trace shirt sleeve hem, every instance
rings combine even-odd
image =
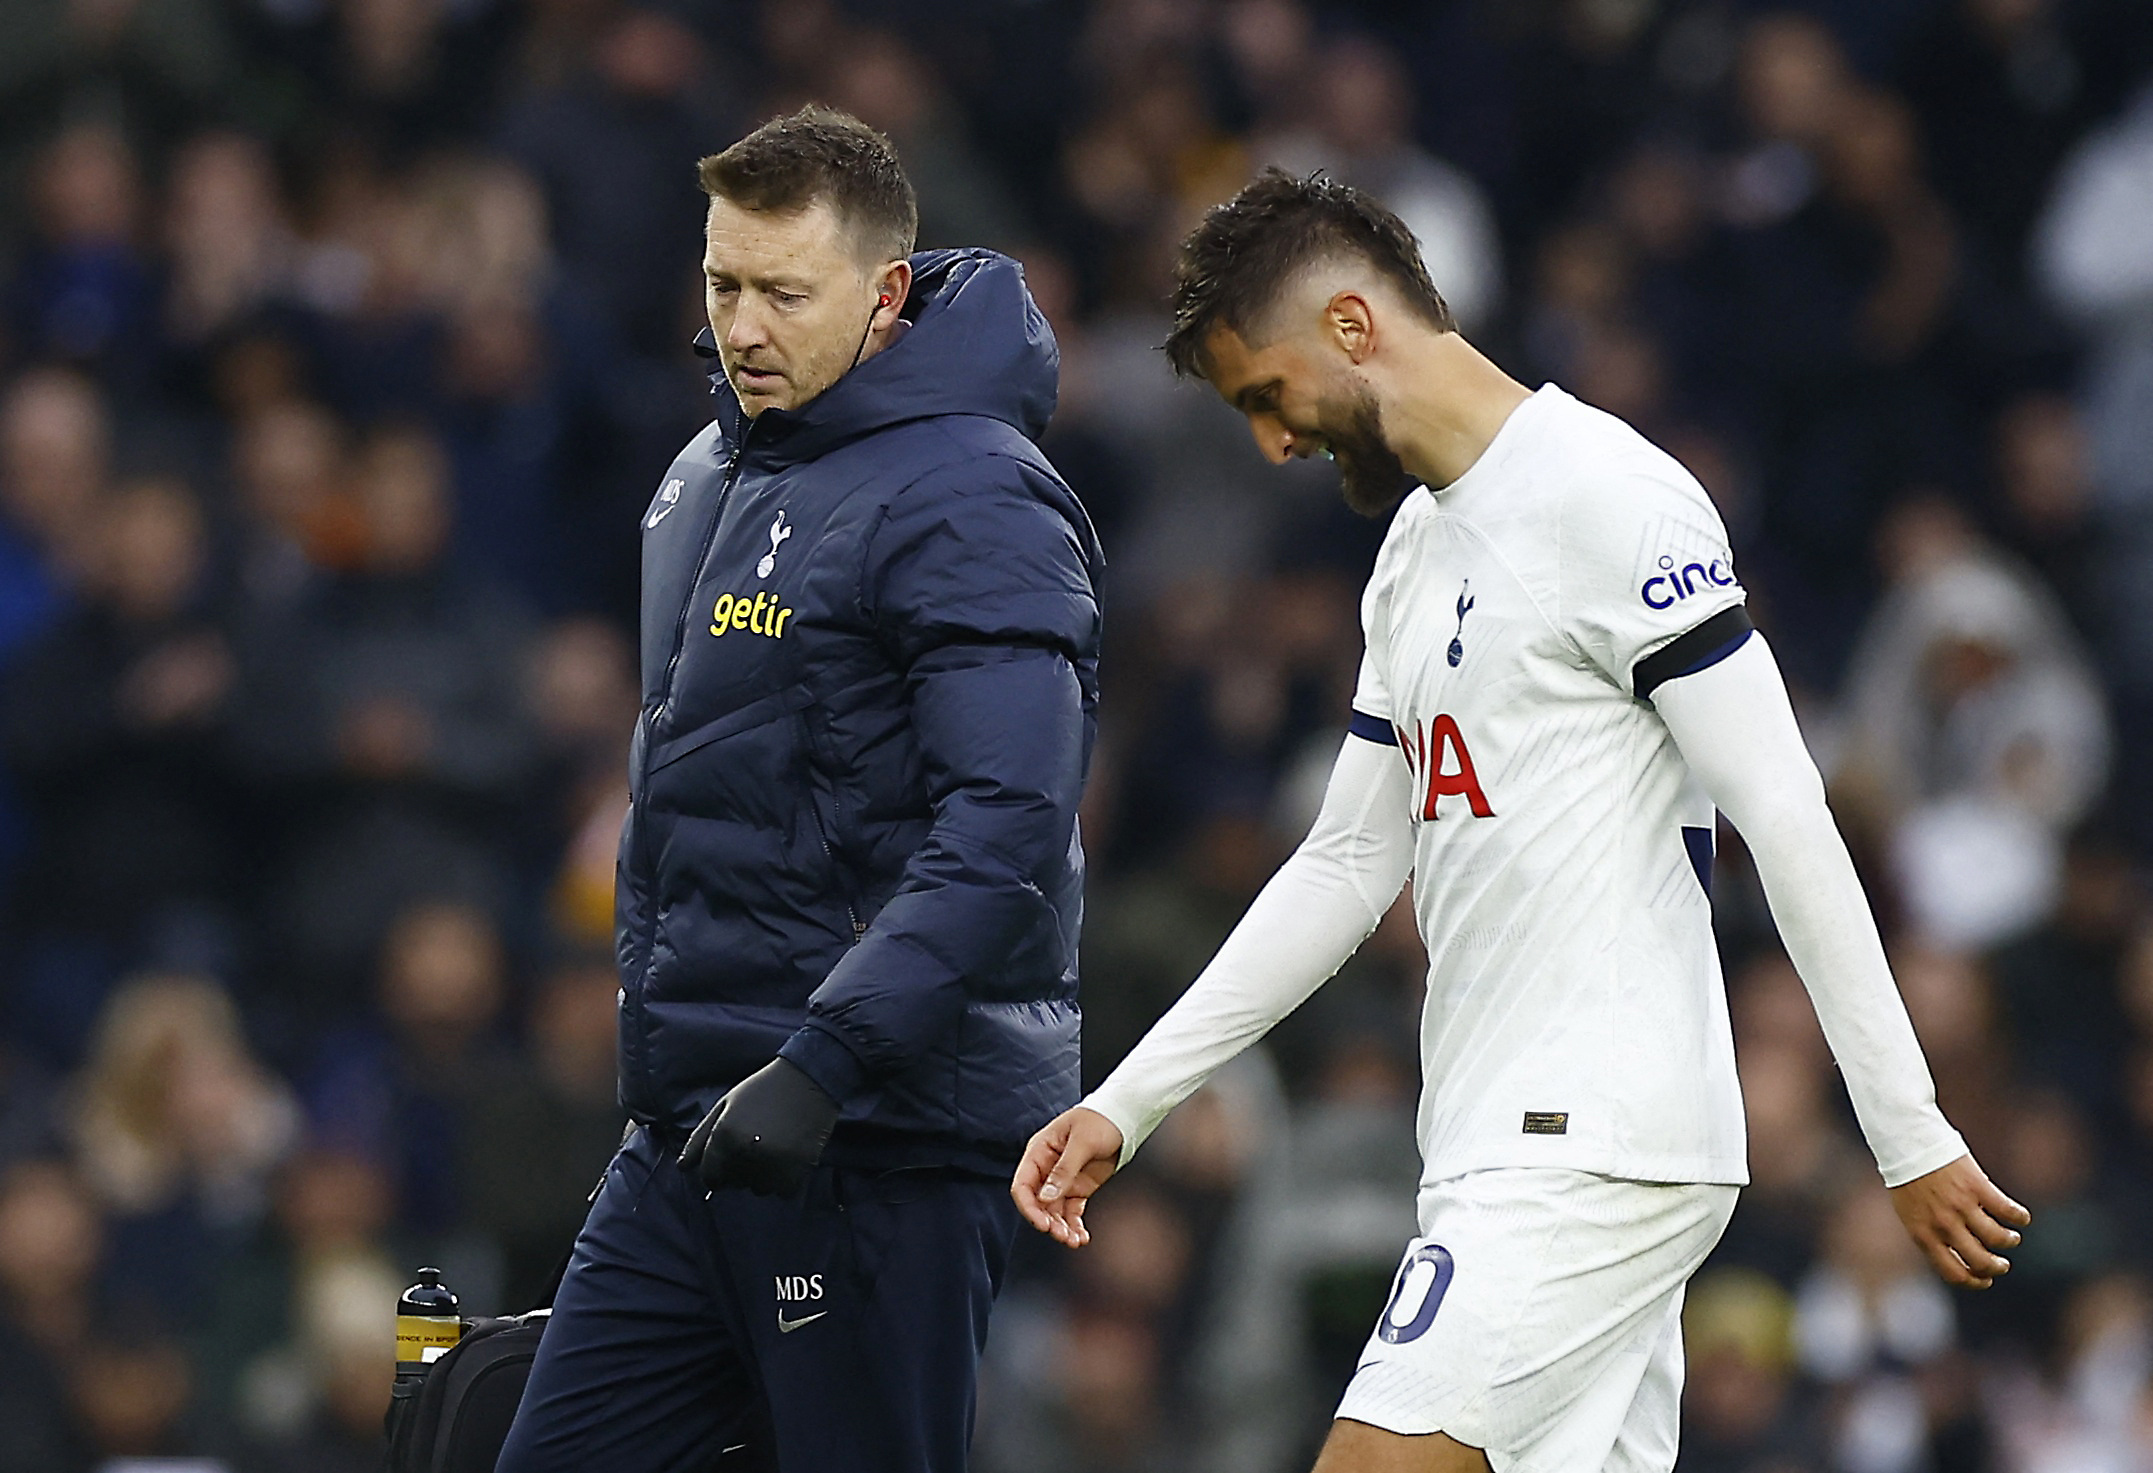
[[[1887,1188],[1899,1187],[1950,1164],[1968,1154],[1968,1149],[1959,1134],[1946,1126],[1948,1139],[1939,1141],[1917,1155],[1896,1159],[1887,1167],[1880,1161],[1880,1170]]]
[[[1145,1113],[1132,1107],[1132,1102],[1113,1097],[1103,1086],[1101,1090],[1081,1100],[1080,1104],[1105,1118],[1119,1130],[1122,1136],[1122,1146],[1117,1162],[1117,1169],[1127,1165],[1148,1136],[1152,1127],[1143,1124]]]
[[[1388,718],[1370,713],[1356,707],[1352,710],[1348,728],[1349,734],[1377,744],[1395,747],[1399,745],[1399,739]]]
[[[1657,689],[1668,682],[1704,670],[1733,654],[1752,634],[1755,629],[1742,603],[1735,603],[1721,609],[1635,662],[1631,670],[1634,695],[1640,700],[1648,700]]]

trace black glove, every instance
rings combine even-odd
[[[790,1196],[800,1191],[819,1160],[840,1113],[840,1106],[800,1068],[779,1057],[739,1083],[715,1105],[693,1133],[679,1158],[679,1166],[712,1189],[740,1185],[760,1195]]]

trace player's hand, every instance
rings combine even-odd
[[[1067,1111],[1032,1136],[1012,1181],[1011,1194],[1023,1217],[1035,1227],[1072,1249],[1084,1246],[1091,1238],[1081,1219],[1087,1199],[1116,1171],[1124,1141],[1121,1130],[1100,1113],[1078,1105]]]
[[[796,1065],[780,1057],[737,1084],[714,1107],[694,1131],[679,1158],[680,1167],[712,1189],[741,1185],[760,1195],[790,1196],[800,1191],[819,1160],[840,1113],[840,1105]]]
[[[2018,1246],[2022,1229],[2031,1223],[2031,1213],[1996,1187],[1968,1154],[1932,1172],[1890,1190],[1893,1206],[1912,1239],[1947,1283],[1984,1290],[2011,1267],[2000,1251]]]

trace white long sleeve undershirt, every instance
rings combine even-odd
[[[1413,856],[1408,772],[1396,749],[1349,735],[1344,744],[1311,832],[1260,893],[1199,977],[1084,1104],[1109,1118],[1123,1134],[1122,1162],[1126,1162],[1162,1119],[1219,1068],[1266,1034],[1336,972],[1388,912],[1410,873]]]
[[[1702,671],[1669,681],[1655,692],[1654,703],[1696,779],[1741,835],[1750,850],[1783,943],[1809,993],[1829,1045],[1842,1073],[1866,1140],[1888,1186],[1898,1186],[1967,1154],[1965,1144],[1937,1107],[1932,1077],[1887,963],[1881,939],[1841,836],[1826,804],[1823,785],[1799,732],[1780,672],[1762,635],[1753,635],[1735,654]]]
[[[1893,1187],[1956,1160],[1966,1147],[1936,1107],[1933,1082],[1887,965],[1879,935],[1792,712],[1778,668],[1761,636],[1754,636],[1731,657],[1660,686],[1653,700],[1694,775],[1748,843],[1788,952],[1807,987],[1885,1181]],[[1121,1130],[1125,1163],[1169,1112],[1225,1063],[1263,1036],[1334,974],[1386,913],[1411,871],[1413,852],[1408,774],[1395,749],[1351,736],[1345,741],[1315,824],[1194,983],[1085,1102]]]

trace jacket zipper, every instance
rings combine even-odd
[[[684,652],[687,630],[697,594],[718,540],[724,507],[741,469],[745,441],[752,428],[751,420],[735,441],[712,516],[711,525],[678,616],[673,647],[661,685],[661,695],[645,733],[643,760],[646,764],[656,731],[669,712],[677,667]],[[649,1066],[639,1045],[637,1069],[646,1088],[649,1084]],[[633,804],[640,811],[646,774],[638,773]],[[647,962],[634,991],[634,1000],[639,1006],[648,977]],[[653,914],[652,928],[643,935],[646,947],[653,943],[655,919]]]
[[[687,630],[695,604],[694,600],[715,550],[726,502],[740,475],[746,442],[753,429],[751,419],[735,441],[713,513],[712,523],[677,621],[673,647],[662,684],[662,695],[651,725],[654,729],[663,721],[670,708],[677,666],[684,653]],[[817,829],[818,841],[834,872],[840,869],[818,810],[813,810]],[[845,898],[845,907],[856,943],[864,934],[866,927],[849,895]]]
[[[654,729],[663,721],[669,710],[674,689],[675,672],[684,652],[687,631],[695,604],[695,599],[718,541],[724,508],[741,471],[746,441],[754,427],[750,419],[734,444],[713,512],[710,530],[697,563],[677,621],[673,648],[666,669],[662,685],[662,695],[652,723]]]
[[[845,900],[845,908],[851,925],[855,945],[863,937],[866,928],[848,894]],[[837,871],[839,867],[826,834],[822,833],[820,823],[818,818],[818,835],[823,851],[833,870]],[[845,889],[841,881],[840,888]]]
[[[855,945],[864,935],[866,926],[851,895],[850,886],[845,883],[842,868],[836,859],[827,828],[810,790],[808,801],[811,816],[815,825],[819,844],[836,877],[851,927]],[[842,816],[833,780],[832,794],[833,818]]]

